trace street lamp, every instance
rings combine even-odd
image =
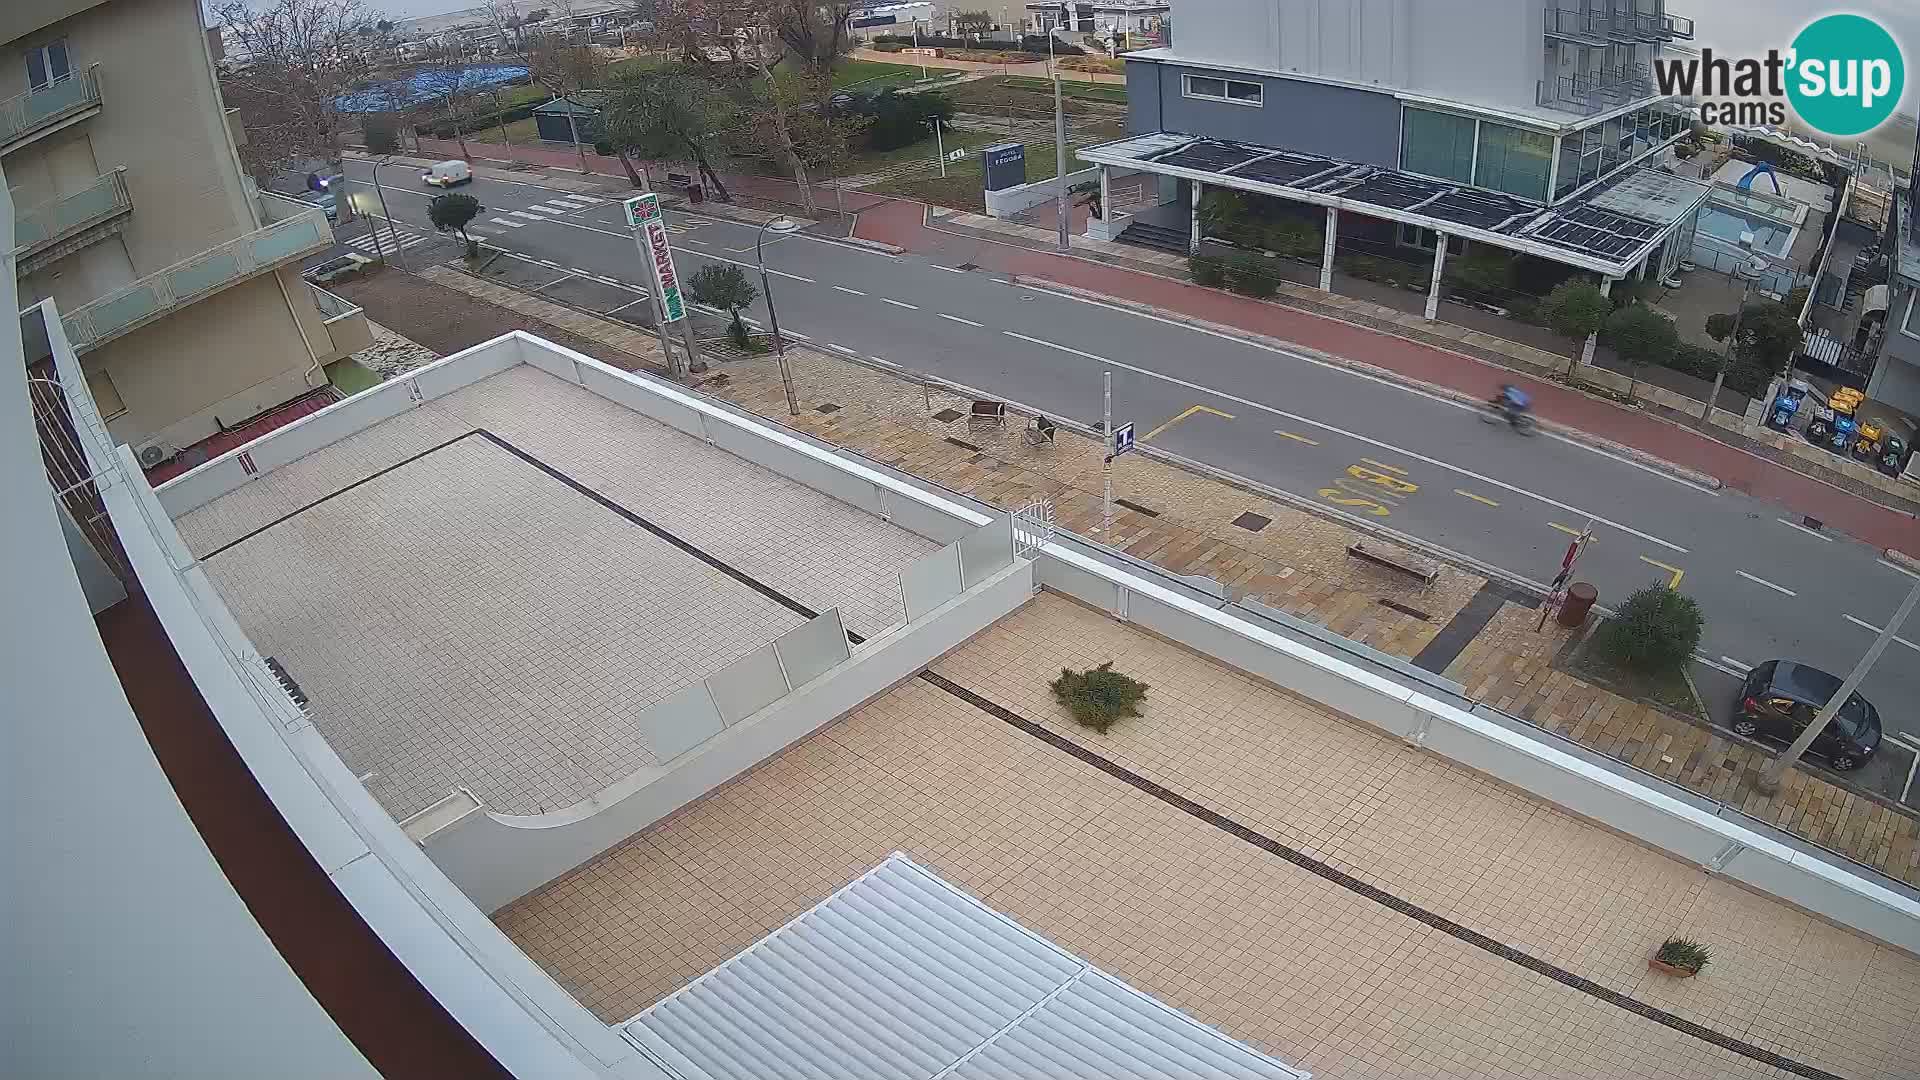
[[[403,270],[407,269],[401,249],[401,240],[393,219],[387,209],[384,199],[384,191],[380,184],[378,169],[383,164],[392,164],[389,157],[372,163],[372,173],[373,183],[381,208],[381,216],[386,219],[393,237],[396,260]]]
[[[779,367],[790,415],[797,417],[799,413],[796,394],[780,331],[768,274],[764,259],[764,239],[769,230],[779,236],[798,232],[798,225],[784,215],[767,220],[760,228],[756,236],[756,257]]]

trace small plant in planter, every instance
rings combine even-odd
[[[1696,975],[1707,966],[1711,958],[1711,950],[1706,946],[1686,938],[1670,938],[1663,942],[1648,964],[1652,969],[1677,978],[1687,978]]]
[[[1114,722],[1122,718],[1140,716],[1139,705],[1146,695],[1149,686],[1124,674],[1112,671],[1112,660],[1079,673],[1066,668],[1050,685],[1056,699],[1071,712],[1077,723],[1094,728],[1098,733],[1105,734]]]

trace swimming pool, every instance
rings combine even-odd
[[[1794,226],[1709,202],[1701,208],[1697,217],[1698,232],[1726,242],[1737,248],[1742,232],[1753,232],[1756,251],[1776,256],[1784,256],[1787,252],[1795,231]]]

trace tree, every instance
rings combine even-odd
[[[1734,343],[1734,354],[1745,363],[1765,369],[1768,373],[1785,375],[1803,340],[1803,332],[1794,313],[1788,306],[1776,301],[1763,299],[1748,304],[1740,313],[1738,338]],[[1733,315],[1715,315],[1709,317],[1707,331],[1716,340],[1725,341],[1733,329]]]
[[[469,256],[477,254],[477,243],[466,231],[467,225],[485,208],[475,197],[462,193],[444,193],[431,199],[428,207],[430,221],[438,232],[456,231],[466,243]]]
[[[421,59],[416,74],[416,83],[444,112],[453,129],[463,159],[471,161],[471,154],[464,140],[464,136],[474,97],[474,84],[469,74],[470,66],[463,55],[455,49],[440,47],[430,51]]]
[[[1695,600],[1665,586],[1656,584],[1645,587],[1632,594],[1598,634],[1598,643],[1602,650],[1627,667],[1648,674],[1656,674],[1683,669],[1697,647],[1704,628],[1704,619]]]
[[[362,27],[379,26],[358,0],[221,0],[211,8],[211,15],[235,44],[233,55],[221,63],[221,88],[226,101],[239,111],[249,137],[239,154],[250,172],[260,178],[317,157],[335,167],[341,159],[341,100],[375,77],[377,47],[372,34],[362,33]]]
[[[1581,355],[1581,345],[1603,326],[1612,306],[1599,289],[1584,279],[1570,278],[1557,286],[1537,307],[1537,314],[1545,324],[1557,334],[1576,343],[1576,348],[1566,376],[1571,378]]]
[[[741,309],[750,306],[760,295],[741,267],[730,263],[711,263],[700,270],[689,279],[686,290],[689,297],[698,303],[727,311],[731,319],[729,331],[736,342],[744,346],[748,339],[746,330],[739,313]]]
[[[570,0],[556,0],[551,10],[542,8],[521,17],[513,0],[489,0],[488,9],[496,26],[500,28],[505,52],[526,66],[533,80],[557,99],[575,101],[580,91],[597,85],[606,73],[606,62],[592,47],[571,45],[563,32],[544,32],[532,28],[536,13],[546,20],[555,10],[570,24],[573,14]],[[589,171],[575,113],[568,111],[569,134],[582,174]]]
[[[960,12],[953,16],[953,25],[960,34],[984,34],[992,29],[992,17],[988,11],[974,11]]]
[[[390,20],[383,18],[377,21],[375,27],[380,35],[384,37],[391,34],[395,28],[395,24]]]
[[[1673,357],[1681,342],[1672,320],[1643,305],[1635,304],[1620,309],[1607,318],[1603,328],[1609,344],[1620,357],[1631,365],[1628,399],[1633,400],[1639,368],[1646,363],[1664,365]]]
[[[642,71],[623,70],[610,89],[602,113],[608,139],[617,151],[645,158],[682,161],[694,166],[725,202],[732,197],[715,170],[715,163],[724,162],[727,152],[726,135],[737,126],[736,106],[730,96],[714,93],[712,85],[687,66]]]
[[[814,0],[762,0],[766,5],[766,23],[802,70],[818,79],[830,80],[833,70],[851,46],[851,3],[819,3]]]

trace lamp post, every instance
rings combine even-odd
[[[765,299],[781,377],[790,415],[797,417],[799,413],[796,394],[789,364],[785,355],[767,269],[764,260],[764,239],[769,230],[780,236],[793,233],[799,227],[785,215],[768,220],[757,231],[755,252],[762,286],[762,294]]]
[[[1753,252],[1749,233],[1742,233],[1741,245],[1749,254],[1749,258],[1735,273],[1743,282],[1740,301],[1735,313],[1725,352],[1717,370],[1710,394],[1696,427],[1703,430],[1710,424],[1710,417],[1723,385],[1726,372],[1739,339],[1741,324],[1754,284],[1772,266],[1765,258]]]
[[[381,207],[381,216],[385,218],[393,237],[396,259],[403,271],[407,269],[401,249],[402,245],[400,236],[384,201],[384,191],[380,184],[378,170],[382,164],[391,164],[390,158],[373,162],[371,168],[374,187]]]

